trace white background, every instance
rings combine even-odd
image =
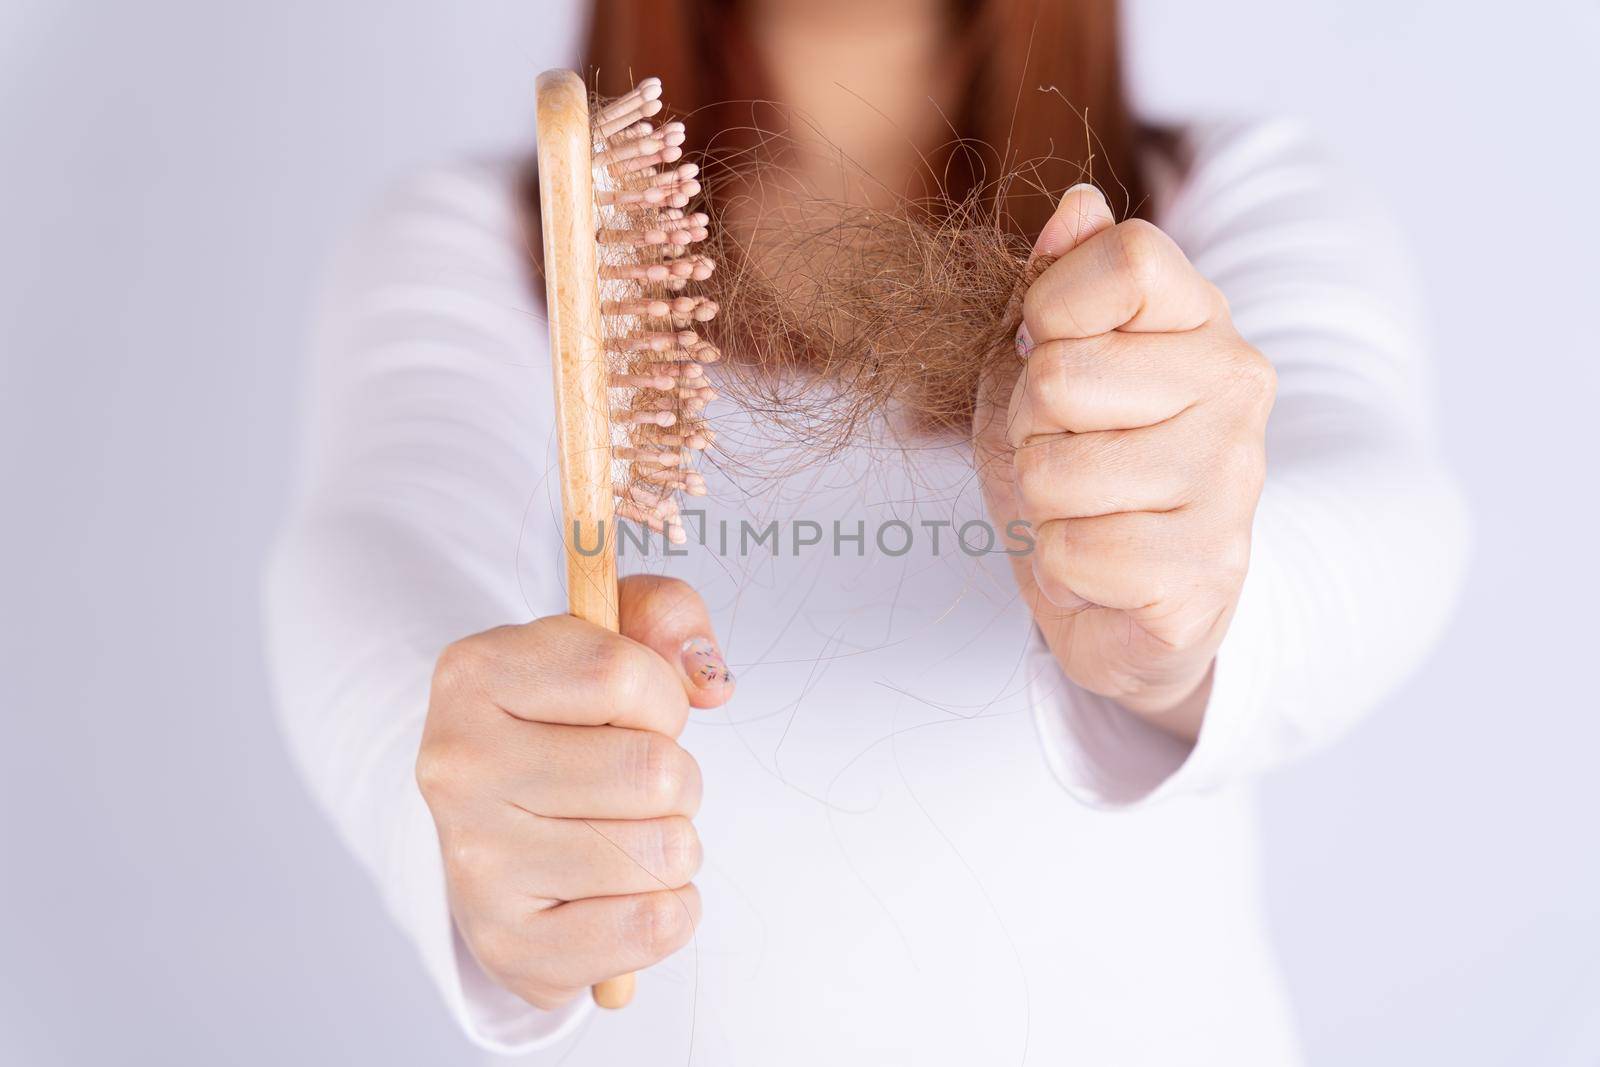
[[[527,148],[535,74],[570,57],[573,19],[565,3],[483,0],[474,3],[5,0],[0,10],[0,692],[0,1064],[442,1064],[470,1058],[372,894],[299,788],[275,733],[258,646],[257,573],[289,486],[299,370],[318,268],[332,239],[397,176],[429,161]],[[1593,0],[1507,4],[1141,0],[1131,8],[1139,99],[1161,116],[1247,112],[1306,114],[1400,217],[1422,266],[1437,339],[1446,448],[1475,509],[1475,559],[1458,618],[1437,655],[1373,722],[1335,749],[1274,777],[1263,791],[1270,909],[1315,1065],[1586,1065],[1600,1063],[1600,702],[1596,695],[1596,268],[1600,9]]]

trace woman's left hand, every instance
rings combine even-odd
[[[1069,190],[1035,247],[1035,257],[1057,256],[1026,292],[1017,364],[993,371],[980,388],[975,423],[975,450],[991,514],[1000,528],[1019,518],[1031,524],[1035,550],[1013,558],[1017,580],[1051,649],[1069,678],[1186,737],[1196,735],[1208,696],[1210,667],[1235,609],[1248,565],[1252,520],[1265,475],[1265,428],[1276,390],[1272,365],[1235,332],[1226,301],[1161,230],[1137,219],[1116,224],[1102,195],[1089,185]]]

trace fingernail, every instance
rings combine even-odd
[[[1090,191],[1100,195],[1103,200],[1104,195],[1097,185],[1090,182],[1080,182],[1068,188],[1062,195],[1062,199],[1080,191]]]
[[[734,679],[715,643],[706,637],[695,637],[684,642],[681,654],[683,666],[687,675],[697,687],[704,689],[718,688],[732,684]]]
[[[1035,346],[1025,321],[1019,328],[1015,338],[1015,342],[1018,358],[1025,361],[1029,358]]]

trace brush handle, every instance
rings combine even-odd
[[[542,73],[537,82],[538,158],[548,313],[561,474],[563,525],[570,613],[616,632],[618,627],[608,368],[603,346],[592,173],[593,148],[586,88],[570,70]]]
[[[608,367],[603,344],[592,169],[594,146],[589,113],[589,94],[582,80],[572,71],[556,70],[540,75],[537,82],[538,166],[547,304],[560,461],[563,525],[569,614],[616,632],[619,628]],[[597,1005],[619,1009],[632,999],[635,975],[625,974],[594,985],[592,992]]]

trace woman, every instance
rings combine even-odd
[[[598,3],[588,60],[602,75],[660,73],[678,109],[760,97],[801,115],[868,180],[848,181],[826,151],[794,154],[803,179],[855,201],[919,190],[930,168],[972,187],[981,168],[946,148],[952,128],[995,149],[984,168],[1053,153],[1035,183],[1013,185],[1005,215],[1048,265],[1027,290],[1017,363],[989,371],[977,398],[973,434],[888,456],[871,440],[777,478],[741,480],[739,459],[784,449],[760,415],[726,412],[727,469],[712,470],[705,529],[779,528],[779,549],[706,537],[683,558],[626,560],[620,638],[565,616],[549,490],[550,370],[517,168],[455,168],[416,180],[354,241],[333,294],[318,365],[310,486],[271,575],[274,656],[289,733],[309,779],[474,1041],[532,1062],[1294,1064],[1299,1056],[1257,889],[1250,778],[1335,735],[1386,694],[1423,653],[1445,617],[1461,554],[1461,511],[1432,453],[1422,354],[1408,324],[1396,256],[1353,193],[1284,125],[1197,126],[1159,137],[1134,125],[1121,92],[1112,2],[705,0],[653,6]],[[955,550],[949,534],[975,521],[1031,532],[1028,552]],[[598,1014],[584,992],[592,982],[641,970],[633,1005]],[[743,114],[705,107],[690,126],[737,151]],[[1061,98],[1089,111],[1098,151],[1073,150],[1084,128]],[[874,535],[890,526],[923,538],[903,552]]]

